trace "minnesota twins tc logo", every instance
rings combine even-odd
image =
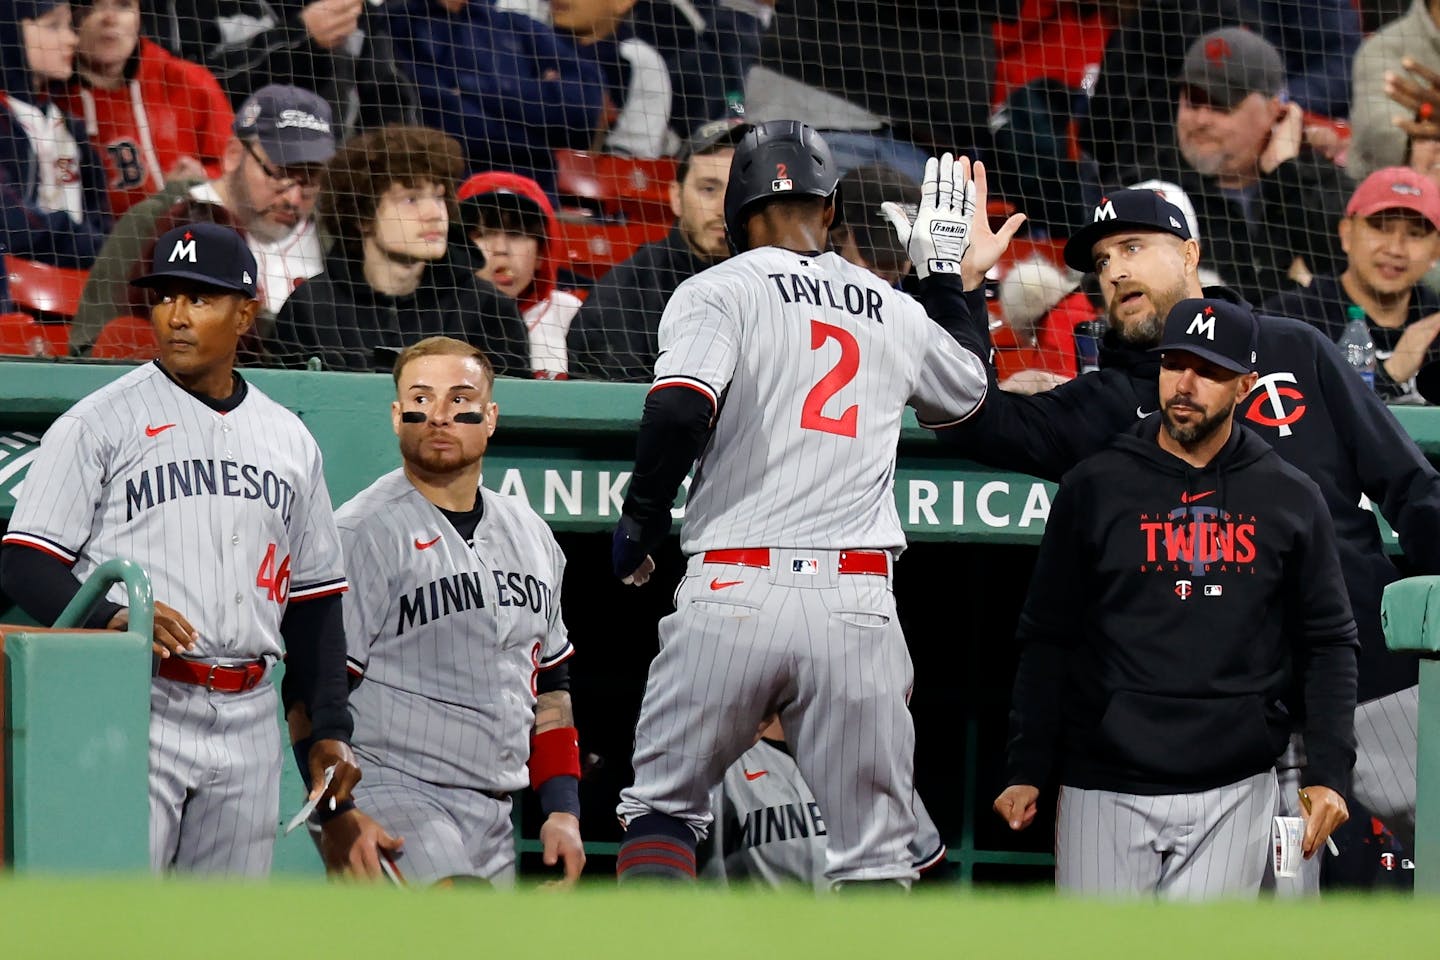
[[[1294,387],[1278,385],[1298,383],[1296,377],[1289,372],[1277,372],[1260,376],[1251,395],[1252,399],[1244,413],[1245,418],[1262,426],[1278,428],[1279,436],[1286,437],[1293,435],[1292,425],[1302,419],[1307,409],[1302,392]],[[1287,403],[1294,405],[1287,410]]]

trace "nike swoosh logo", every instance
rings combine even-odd
[[[766,770],[762,770],[754,772],[742,768],[745,777],[747,781],[754,781],[764,776],[769,772]]]
[[[163,432],[176,426],[175,422],[156,426],[147,425],[144,431],[146,436],[150,438],[154,438]]]
[[[424,550],[429,548],[436,544],[442,537],[437,535],[436,537],[428,541],[422,541],[418,538],[415,539],[414,544],[418,550]]]
[[[1158,411],[1150,411],[1148,412],[1143,410],[1142,406],[1137,405],[1136,412],[1137,418],[1142,420]]]
[[[1182,504],[1187,504],[1196,502],[1216,492],[1213,490],[1193,494],[1181,493],[1181,500]]]
[[[721,581],[718,579],[712,579],[710,586],[711,591],[716,591],[744,583],[740,580],[728,581]]]

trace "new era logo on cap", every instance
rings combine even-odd
[[[243,237],[232,228],[208,222],[201,222],[175,228],[162,235],[156,243],[152,268],[149,273],[132,281],[132,285],[149,288],[172,283],[177,280],[188,280],[205,287],[236,292],[253,299],[257,292],[254,278],[258,271],[254,256]]]

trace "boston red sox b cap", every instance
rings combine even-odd
[[[1065,244],[1064,261],[1072,268],[1083,273],[1092,272],[1095,268],[1093,253],[1094,244],[1105,237],[1124,232],[1164,232],[1183,239],[1192,239],[1185,213],[1160,192],[1146,189],[1124,189],[1111,192],[1102,198],[1093,210],[1092,222],[1074,232]]]
[[[151,272],[131,281],[132,286],[152,288],[172,279],[189,279],[211,287],[238,292],[251,299],[256,298],[256,261],[246,242],[234,229],[209,222],[199,222],[174,228],[161,236],[155,246]]]
[[[1183,351],[1196,355],[1237,373],[1249,373],[1257,368],[1258,322],[1252,310],[1222,299],[1194,298],[1180,301],[1167,315],[1161,342],[1152,352]]]

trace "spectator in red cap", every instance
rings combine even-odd
[[[1316,276],[1307,287],[1280,294],[1265,303],[1266,311],[1306,319],[1335,341],[1342,335],[1352,305],[1363,309],[1376,350],[1377,363],[1375,385],[1381,396],[1389,403],[1423,403],[1413,381],[1421,365],[1440,358],[1440,296],[1419,281],[1440,256],[1440,187],[1431,179],[1406,167],[1385,167],[1369,175],[1352,194],[1338,228],[1339,241],[1348,261],[1340,276]]]
[[[557,261],[548,244],[557,233],[556,213],[538,182],[510,172],[492,171],[473,175],[459,188],[460,214],[467,236],[483,255],[484,263],[476,275],[494,286],[502,295],[516,301],[528,332],[530,367],[536,379],[568,379],[567,334],[582,301],[572,293],[557,288]]]

